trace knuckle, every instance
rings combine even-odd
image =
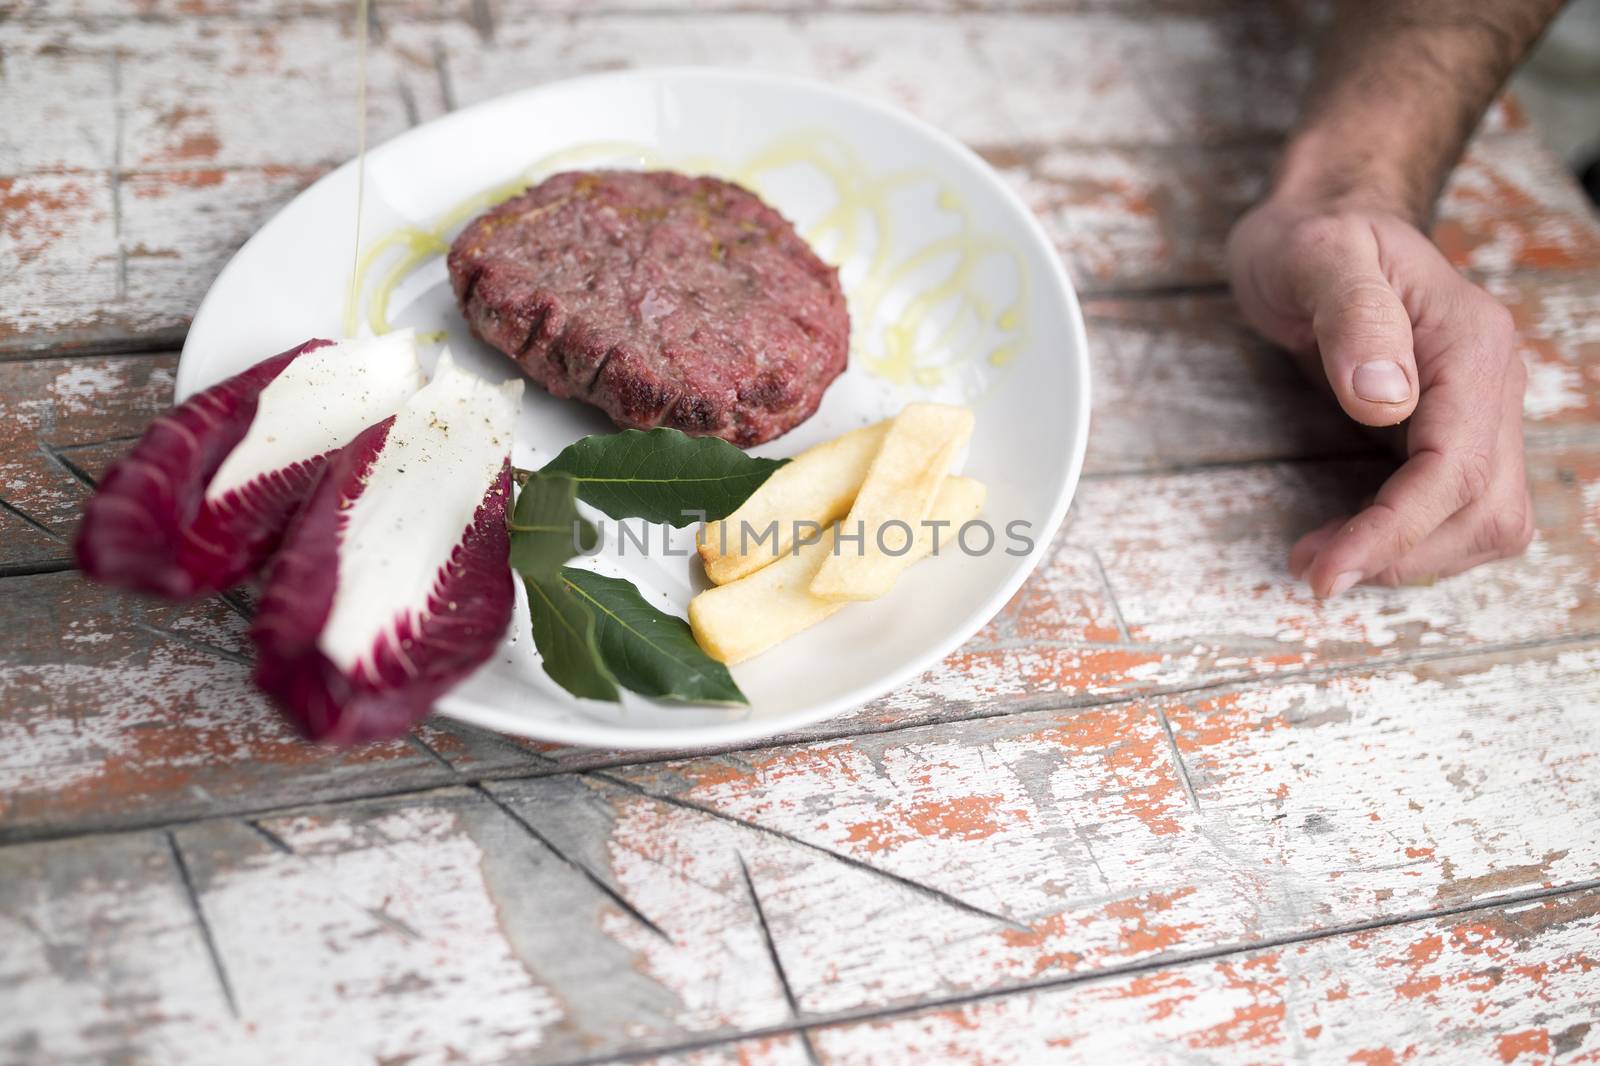
[[[1303,219],[1293,225],[1286,236],[1290,252],[1340,256],[1359,249],[1363,236],[1368,236],[1366,227],[1353,217],[1331,213]]]
[[[1488,490],[1492,481],[1494,469],[1493,459],[1487,452],[1477,449],[1468,451],[1457,460],[1458,493],[1458,508],[1482,497]]]
[[[1421,540],[1427,531],[1419,528],[1413,515],[1409,515],[1385,503],[1374,503],[1367,514],[1367,525],[1375,530],[1377,543],[1388,558],[1396,559],[1405,558]]]
[[[1516,331],[1514,319],[1510,311],[1503,305],[1485,293],[1482,297],[1482,313],[1484,317],[1484,328],[1495,349],[1504,354],[1508,354],[1515,337]]]
[[[1509,524],[1510,534],[1504,546],[1507,555],[1520,555],[1528,549],[1536,534],[1536,525],[1532,511],[1531,502],[1525,495],[1513,510]]]
[[[1391,526],[1382,540],[1383,550],[1391,557],[1402,557],[1410,552],[1420,540],[1420,536],[1413,531],[1409,523],[1397,522]]]
[[[1371,583],[1382,587],[1395,588],[1405,583],[1406,577],[1398,566],[1390,566],[1367,580]]]
[[[1476,547],[1481,551],[1489,552],[1505,557],[1518,555],[1526,551],[1535,534],[1535,525],[1532,516],[1530,503],[1524,494],[1523,498],[1512,503],[1493,508],[1484,518]]]

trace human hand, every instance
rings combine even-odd
[[[1514,329],[1510,315],[1498,302],[1460,275],[1420,231],[1394,213],[1301,205],[1269,199],[1239,220],[1228,241],[1227,265],[1235,295],[1248,321],[1270,340],[1293,352],[1312,376],[1325,378],[1344,411],[1363,426],[1403,426],[1405,459],[1362,512],[1336,517],[1300,538],[1290,552],[1289,569],[1320,597],[1336,597],[1361,581],[1387,585],[1421,583],[1524,551],[1534,532],[1524,464],[1521,412],[1527,372],[1513,349]]]

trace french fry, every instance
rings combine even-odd
[[[890,419],[849,432],[805,451],[780,468],[728,518],[704,525],[696,544],[708,578],[719,585],[738,580],[790,553],[799,523],[812,522],[820,530],[848,513],[889,428]],[[773,537],[765,536],[769,530],[777,531]]]
[[[695,639],[710,656],[729,665],[747,660],[832,615],[848,601],[820,599],[808,589],[820,566],[830,557],[838,530],[837,524],[825,530],[820,540],[806,545],[742,579],[701,592],[689,602],[688,619]],[[941,553],[956,543],[956,530],[980,513],[987,493],[984,485],[970,478],[946,477],[925,523],[918,526],[913,548],[903,558],[908,564],[931,554],[937,529]],[[933,527],[932,522],[947,522],[948,526]]]
[[[893,421],[849,511],[841,523],[839,540],[854,546],[829,553],[810,584],[810,593],[824,600],[872,600],[886,593],[910,561],[910,552],[891,554],[909,543],[908,529],[888,528],[900,524],[914,531],[928,514],[954,457],[969,439],[974,421],[970,409],[926,403],[908,405]]]

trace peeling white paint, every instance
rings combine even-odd
[[[1583,372],[1575,367],[1559,363],[1543,362],[1527,359],[1528,378],[1524,409],[1527,418],[1537,420],[1549,419],[1565,411],[1585,409],[1588,405],[1591,386],[1585,382]]]
[[[480,848],[446,809],[418,807],[379,814],[269,820],[266,825],[302,855],[266,850],[249,866],[219,871],[204,886],[200,895],[237,998],[243,1025],[266,1038],[249,1044],[273,1062],[366,1062],[404,1057],[410,1063],[500,1062],[535,1050],[564,1013],[549,991],[534,981],[508,946],[482,876]],[[216,1062],[241,1044],[238,1026],[214,1031]],[[198,852],[202,841],[185,837]]]

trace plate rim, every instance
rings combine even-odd
[[[367,150],[369,156],[407,138],[420,137],[454,122],[470,121],[473,113],[507,105],[520,98],[610,83],[692,80],[758,84],[823,97],[905,126],[963,160],[1022,221],[1026,233],[1043,252],[1056,291],[1063,295],[1077,358],[1068,365],[1069,386],[1076,388],[1076,396],[1062,399],[1077,406],[1077,425],[1066,476],[1059,484],[1042,532],[1011,578],[994,587],[968,619],[908,664],[879,676],[851,693],[776,721],[743,716],[723,724],[690,726],[655,735],[640,735],[637,730],[598,721],[531,720],[509,712],[462,700],[453,690],[436,701],[433,712],[476,727],[541,741],[615,750],[665,750],[730,746],[788,734],[840,715],[886,695],[940,662],[989,622],[1031,576],[1049,551],[1075,496],[1085,462],[1091,414],[1092,379],[1087,332],[1077,292],[1058,250],[1033,211],[988,162],[960,140],[900,107],[803,76],[728,67],[673,65],[642,67],[580,75],[520,88],[463,107],[411,128]],[[195,391],[192,382],[199,357],[191,354],[197,325],[205,318],[224,281],[255,244],[259,235],[319,186],[344,180],[359,162],[354,157],[324,174],[273,213],[234,253],[212,281],[195,312],[181,350],[174,385],[175,403]]]

